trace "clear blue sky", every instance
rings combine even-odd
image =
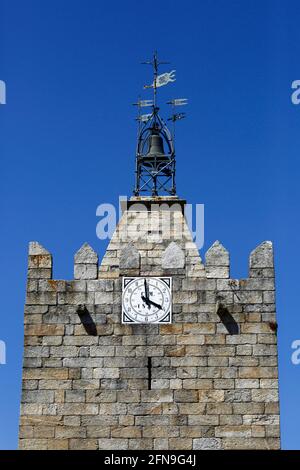
[[[131,194],[134,178],[134,158],[136,127],[132,103],[150,78],[150,68],[138,64],[157,48],[161,57],[170,60],[177,71],[177,82],[161,90],[162,100],[176,96],[189,98],[188,119],[177,125],[177,193],[191,202],[205,204],[205,246],[201,254],[218,238],[231,252],[232,277],[247,277],[248,253],[263,240],[273,240],[275,247],[279,343],[282,446],[286,449],[300,449],[299,367],[291,364],[291,341],[300,338],[299,283],[299,182],[300,106],[291,105],[291,81],[300,78],[300,3],[292,0],[255,0],[246,2],[232,0],[170,1],[125,1],[0,0],[0,78],[7,83],[7,104],[0,107],[1,182],[0,186],[1,222],[1,311],[0,338],[7,343],[7,366],[0,365],[0,449],[17,448],[23,333],[23,310],[26,277],[27,243],[36,239],[54,254],[54,278],[73,278],[73,253],[87,240],[102,256],[107,244],[96,237],[96,206],[103,202],[116,203],[119,195]]]

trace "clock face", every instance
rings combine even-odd
[[[172,279],[169,277],[139,277],[135,278],[123,277],[123,283],[122,306],[122,323],[147,323],[171,323],[171,285]]]

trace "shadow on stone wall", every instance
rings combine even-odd
[[[85,330],[88,335],[97,336],[97,329],[95,324],[86,306],[84,305],[79,305],[77,309],[77,312],[80,318],[82,324],[85,329]]]
[[[217,311],[218,316],[219,316],[221,321],[230,335],[235,335],[239,334],[239,327],[237,323],[231,314],[228,309],[221,304],[219,304]]]

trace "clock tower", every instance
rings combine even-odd
[[[267,240],[251,251],[249,259],[249,276],[245,279],[231,279],[229,252],[217,240],[206,252],[203,263],[185,218],[185,201],[176,195],[174,132],[170,132],[160,115],[156,96],[157,88],[175,80],[174,71],[158,74],[159,63],[156,53],[150,63],[153,68],[153,100],[138,101],[138,137],[134,192],[123,208],[123,215],[100,263],[97,254],[86,242],[76,253],[74,259],[74,280],[52,280],[52,255],[36,241],[29,244],[27,291],[24,322],[25,334],[19,444],[20,449],[132,449],[180,450],[213,449],[280,449],[278,382],[273,245]],[[170,100],[173,109],[172,123],[184,117],[184,113],[175,113],[175,107],[186,103],[185,99]],[[141,107],[150,106],[149,114],[141,114]]]

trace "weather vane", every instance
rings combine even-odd
[[[167,104],[171,105],[173,110],[172,116],[168,120],[173,121],[173,129],[171,134],[166,124],[159,114],[159,108],[157,105],[157,89],[175,81],[175,70],[158,74],[159,66],[163,64],[169,64],[169,62],[159,61],[156,50],[153,55],[153,60],[141,63],[151,65],[153,69],[153,82],[149,85],[144,85],[144,89],[153,88],[153,99],[139,99],[135,104],[138,108],[138,115],[136,119],[138,122],[138,133],[136,155],[135,184],[134,194],[138,197],[142,193],[150,193],[153,197],[162,194],[176,195],[175,174],[175,150],[174,146],[175,130],[175,122],[185,117],[185,113],[175,113],[175,107],[187,104],[187,99],[183,98],[178,98],[168,101]],[[141,114],[141,108],[150,107],[152,111],[146,114]]]

